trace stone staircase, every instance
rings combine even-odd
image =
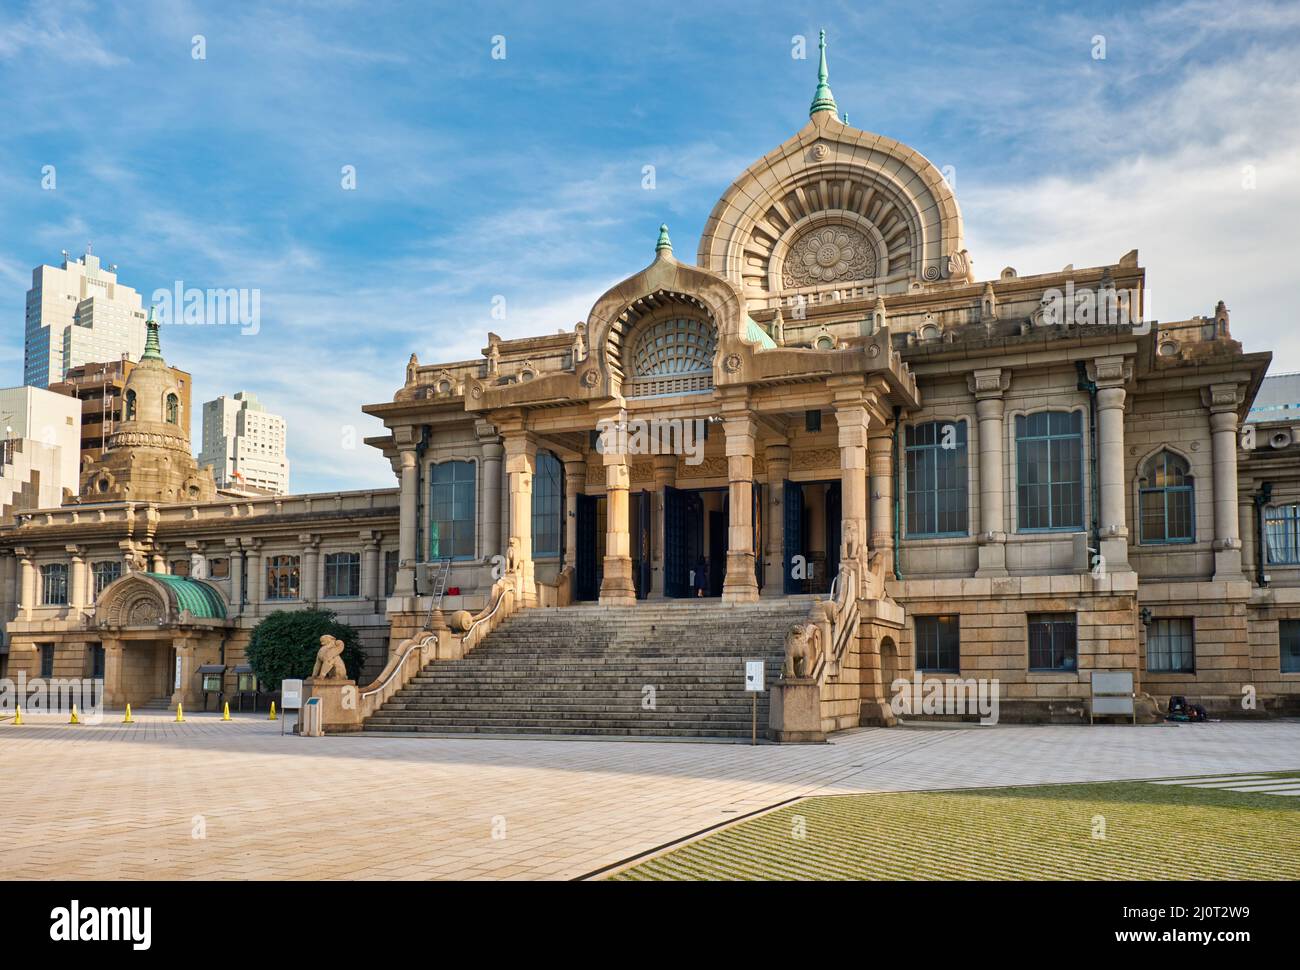
[[[751,730],[751,697],[744,690],[744,660],[764,659],[769,686],[780,674],[786,630],[806,616],[813,597],[797,596],[726,608],[715,600],[644,602],[634,607],[576,606],[523,610],[507,620],[464,660],[433,662],[365,722],[366,731],[474,734],[554,735],[749,739]],[[769,692],[757,696],[760,737],[766,726]]]

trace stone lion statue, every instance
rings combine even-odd
[[[347,679],[347,671],[341,656],[344,649],[344,643],[333,636],[323,635],[320,639],[320,647],[317,654],[311,678],[328,679],[332,678]]]
[[[823,655],[823,635],[820,627],[812,622],[794,626],[787,634],[785,640],[785,663],[782,675],[786,679],[810,677]]]

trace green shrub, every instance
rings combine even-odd
[[[333,611],[312,609],[276,612],[261,620],[254,629],[246,652],[247,660],[263,689],[275,692],[284,679],[305,679],[311,675],[322,635],[332,635],[344,643],[342,657],[350,679],[357,680],[364,657],[359,645],[356,629],[336,620]]]

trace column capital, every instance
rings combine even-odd
[[[1120,387],[1132,379],[1132,363],[1128,358],[1121,356],[1107,356],[1088,361],[1085,366],[1088,376],[1099,388]]]
[[[1241,393],[1240,386],[1236,383],[1223,383],[1201,387],[1201,395],[1203,404],[1213,412],[1218,413],[1230,411],[1235,412],[1241,403]]]
[[[298,538],[304,547],[304,549],[313,551],[318,548],[320,541],[320,537],[318,534],[306,533],[298,534]]]
[[[496,442],[499,437],[498,429],[491,422],[481,419],[475,421],[474,429],[476,436],[483,442]]]
[[[1003,368],[977,369],[967,375],[968,388],[978,401],[993,400],[1000,400],[1005,392],[1009,389],[1011,380],[1011,371]]]
[[[66,544],[65,551],[75,560],[80,559],[85,555],[86,549],[85,545],[75,544]]]
[[[767,443],[764,447],[765,458],[769,465],[774,462],[784,462],[788,463],[791,459],[791,446],[786,442]]]

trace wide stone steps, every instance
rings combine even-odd
[[[743,690],[744,660],[764,659],[769,683],[779,675],[785,632],[807,615],[811,596],[737,607],[691,602],[620,608],[585,606],[526,610],[510,618],[465,659],[431,663],[365,723],[368,731],[473,734],[562,734],[611,737],[749,738],[754,698]],[[767,724],[768,693],[757,695],[759,726]],[[644,708],[649,687],[653,688],[653,709]]]

